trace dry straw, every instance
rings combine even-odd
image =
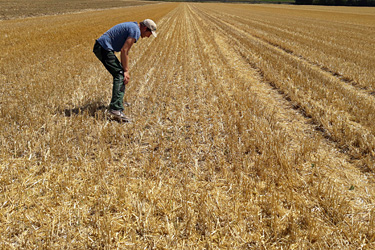
[[[84,249],[369,249],[374,247],[374,189],[373,178],[374,128],[369,119],[374,102],[372,82],[373,65],[364,63],[363,57],[373,59],[366,41],[369,30],[374,28],[373,18],[363,22],[361,12],[370,10],[350,8],[342,9],[295,6],[164,3],[156,5],[5,21],[0,22],[1,47],[8,48],[1,55],[0,118],[1,145],[0,186],[0,244],[3,249],[67,248]],[[136,120],[131,124],[119,124],[106,119],[105,111],[111,92],[111,77],[91,52],[95,39],[110,27],[122,21],[139,21],[148,17],[158,22],[158,37],[140,40],[131,51],[131,78],[125,99],[133,105],[124,112]],[[338,32],[337,25],[345,26],[345,32]],[[351,54],[350,59],[342,55],[344,50]],[[371,11],[367,15],[374,18],[375,13]],[[328,40],[324,32],[332,33]],[[350,11],[350,18],[346,17],[345,11]]]

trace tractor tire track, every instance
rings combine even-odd
[[[373,141],[373,135],[368,129],[371,124],[367,115],[358,116],[352,112],[349,116],[353,116],[358,118],[347,118],[346,123],[339,122],[340,126],[344,126],[345,130],[350,129],[350,134],[355,133],[355,137],[351,136],[350,144],[354,143],[354,146],[351,146],[339,139],[343,132],[337,130],[324,120],[331,116],[336,116],[340,110],[325,111],[324,104],[320,104],[321,100],[313,100],[317,98],[305,98],[305,104],[299,100],[304,100],[304,96],[311,94],[302,89],[292,90],[288,84],[266,77],[262,67],[270,67],[267,65],[257,65],[263,63],[253,59],[262,56],[258,54],[254,56],[247,46],[243,39],[239,40],[239,34],[249,38],[257,44],[264,46],[268,49],[272,49],[279,55],[284,57],[291,62],[306,68],[307,72],[311,71],[315,74],[321,75],[320,77],[326,78],[328,82],[333,81],[330,74],[292,54],[250,34],[245,33],[241,29],[237,28],[227,21],[221,20],[211,14],[204,13],[211,22],[217,27],[226,27],[226,32],[231,33],[232,40],[239,52],[244,58],[248,58],[247,60],[250,66],[258,70],[263,78],[272,86],[285,96],[288,101],[291,101],[292,105],[300,110],[307,117],[313,117],[313,123],[317,125],[317,129],[323,132],[327,138],[336,143],[340,142],[338,146],[342,151],[348,151],[348,145],[351,150],[352,159],[358,159],[358,148],[361,144],[364,149],[360,149],[361,153],[373,155],[374,148]],[[358,92],[353,86],[342,86],[342,91],[349,92],[345,94],[363,105],[374,105],[374,101],[372,97],[364,93]],[[322,120],[321,116],[314,115],[314,113],[322,114],[327,113],[328,117]],[[325,93],[325,86],[320,86],[320,92]],[[317,112],[312,110],[311,105],[316,109],[321,110]],[[363,142],[356,142],[356,138],[360,138]],[[339,132],[340,136],[334,135]],[[339,79],[334,77],[334,81]]]
[[[229,24],[229,22],[233,25],[237,25],[245,30],[250,25],[251,29],[247,31],[254,37],[262,40],[267,43],[295,56],[305,61],[313,66],[317,66],[322,70],[328,73],[340,80],[344,83],[349,84],[355,87],[360,91],[364,91],[370,95],[374,95],[374,89],[363,83],[358,81],[353,80],[350,76],[340,73],[336,70],[332,69],[326,65],[314,61],[295,52],[294,52],[292,48],[287,48],[279,43],[283,41],[274,41],[281,37],[279,36],[282,34],[287,37],[289,36],[307,39],[308,42],[312,43],[314,38],[304,37],[307,35],[301,32],[297,32],[290,30],[286,27],[279,24],[272,23],[265,20],[261,21],[244,16],[240,17],[232,14],[225,13],[221,13],[217,11],[211,11],[218,17],[224,18]],[[345,47],[341,47],[339,49],[349,51],[357,55],[358,51],[357,51],[352,48]],[[278,37],[273,40],[266,36],[274,32],[278,33]],[[366,60],[373,60],[369,55],[360,55],[363,56],[369,56]],[[334,47],[340,46],[335,44]],[[366,32],[362,30],[361,32]],[[284,40],[285,43],[287,40]],[[334,41],[331,41],[332,44]]]
[[[248,65],[250,65],[251,69],[258,76],[254,76],[261,82],[267,84],[277,91],[278,96],[273,95],[272,100],[277,100],[282,103],[285,103],[282,105],[297,111],[302,115],[304,119],[300,118],[302,120],[306,123],[313,125],[313,130],[322,134],[325,139],[329,140],[331,146],[337,149],[341,152],[347,155],[349,159],[354,160],[358,157],[349,152],[346,147],[343,147],[338,144],[336,139],[332,135],[323,125],[310,114],[305,110],[303,106],[294,100],[293,100],[285,93],[283,89],[279,87],[275,82],[268,80],[263,71],[257,64],[249,60],[244,51],[246,51],[246,47],[241,45],[241,44],[234,36],[230,36],[227,42],[229,45],[230,41],[237,41],[236,46],[233,46],[232,51],[239,56]],[[218,19],[211,18],[207,13],[203,13],[198,11],[199,10],[193,9],[198,12],[202,20],[201,22],[208,22],[211,20],[212,24],[214,24],[213,20],[217,21]],[[367,173],[370,169],[366,167],[364,169],[362,166],[358,169]],[[222,29],[219,33],[226,33]],[[288,117],[292,115],[289,114],[284,117]],[[229,68],[232,64],[228,64]],[[266,102],[270,103],[270,99]],[[237,49],[241,47],[244,49]],[[363,131],[366,129],[362,127]],[[217,27],[221,27],[218,24]],[[361,126],[359,123],[357,126]]]
[[[322,70],[321,74],[327,73],[333,78],[345,85],[349,85],[355,88],[355,91],[360,93],[363,95],[368,95],[371,97],[375,98],[375,90],[361,83],[354,80],[349,76],[341,74],[335,70],[330,68],[327,66],[313,61],[308,58],[296,53],[291,48],[287,48],[260,35],[254,32],[248,31],[253,38],[261,40],[265,43],[270,45],[277,49],[281,50],[288,54],[297,60],[300,60],[308,64],[315,70]],[[215,12],[215,18],[221,17],[220,19],[225,21],[228,24],[234,25],[236,24],[242,27],[246,25],[245,21],[250,21],[249,19],[244,19],[237,16],[232,15],[225,13]],[[271,26],[271,24],[267,24],[257,21],[251,20],[255,25],[264,26]],[[229,19],[222,17],[227,16]],[[289,32],[284,30],[284,32],[289,33]],[[281,29],[282,28],[276,28]]]

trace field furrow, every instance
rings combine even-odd
[[[374,155],[373,135],[374,133],[372,123],[374,119],[372,110],[373,110],[375,103],[373,96],[358,90],[354,87],[343,82],[338,78],[316,66],[270,43],[265,39],[252,35],[251,31],[239,28],[237,22],[219,19],[220,14],[210,12],[211,18],[217,26],[225,27],[225,32],[232,35],[236,42],[234,46],[240,48],[244,57],[248,58],[250,64],[261,70],[266,77],[266,80],[271,81],[273,85],[277,87],[296,103],[295,106],[300,106],[308,116],[312,116],[319,126],[322,126],[325,131],[327,136],[338,142],[341,148],[350,149],[353,153],[353,157],[358,158],[358,152],[367,154]]]
[[[220,8],[212,8],[222,17],[227,17],[226,20],[233,20],[233,24],[239,26],[254,35],[262,38],[272,43],[277,44],[306,58],[308,58],[315,63],[321,64],[333,71],[352,79],[363,87],[374,89],[373,81],[374,55],[366,52],[372,50],[372,40],[374,40],[374,17],[370,15],[367,17],[369,21],[366,25],[358,25],[357,23],[343,22],[337,22],[337,15],[328,21],[324,17],[318,18],[311,13],[302,11],[296,12],[289,10],[288,15],[283,14],[283,7],[265,10],[261,5],[256,7],[244,9],[234,7],[224,13],[220,12]],[[353,20],[361,21],[366,18],[362,15],[358,14],[353,16]],[[258,9],[263,10],[260,14]],[[340,18],[345,18],[343,14]],[[356,44],[355,49],[352,44]]]

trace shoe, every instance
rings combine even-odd
[[[110,108],[109,113],[112,117],[114,119],[120,122],[131,122],[131,119],[126,116],[125,115],[121,110],[115,110],[111,109]]]

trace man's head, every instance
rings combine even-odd
[[[157,35],[156,30],[157,26],[156,26],[155,22],[150,19],[145,19],[144,21],[140,23],[141,37],[148,37],[152,34],[155,38]]]

